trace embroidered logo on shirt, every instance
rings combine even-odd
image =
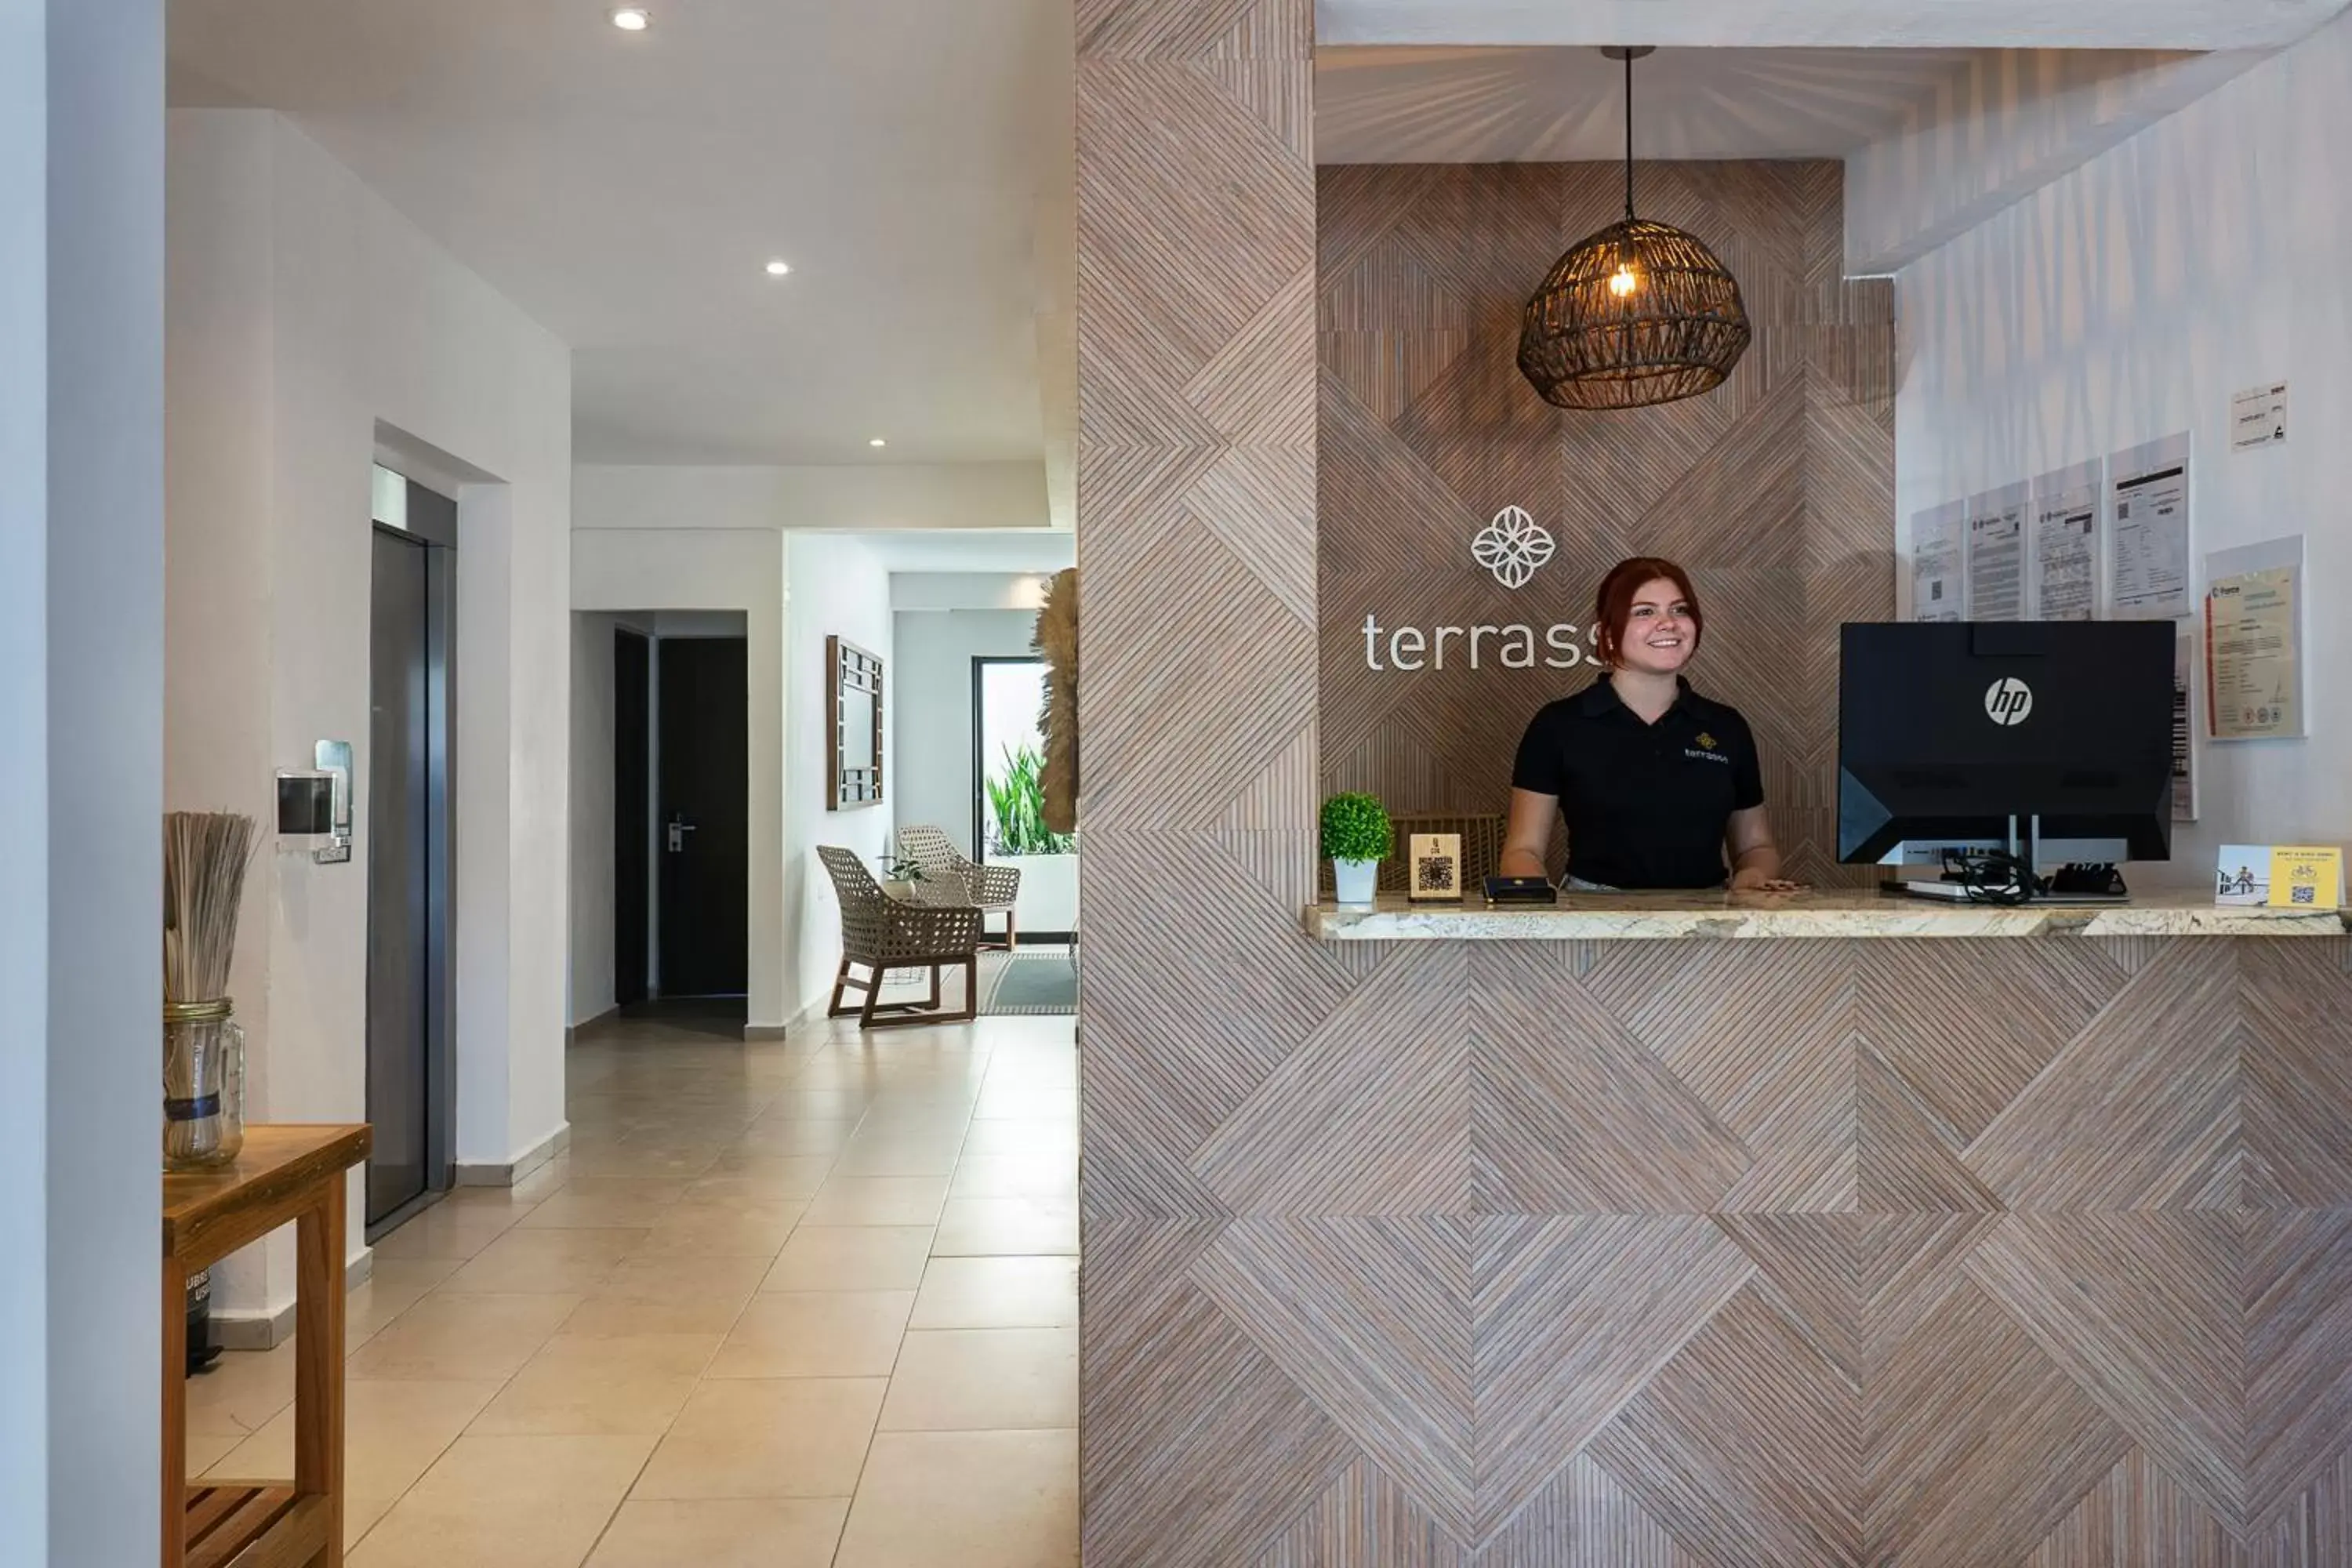
[[[1703,731],[1696,737],[1696,743],[1701,747],[1710,752],[1716,750],[1718,744],[1715,738],[1710,733]]]
[[[1706,751],[1686,747],[1685,754],[1689,759],[1705,761],[1729,766],[1732,760],[1719,752]]]

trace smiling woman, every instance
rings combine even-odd
[[[1736,710],[1697,695],[1682,673],[1700,646],[1705,620],[1685,572],[1669,560],[1641,556],[1620,563],[1604,578],[1596,595],[1594,658],[1611,672],[1577,695],[1543,708],[1525,732],[1514,772],[1508,833],[1499,868],[1507,876],[1542,876],[1555,813],[1565,816],[1570,838],[1569,884],[1588,890],[1714,888],[1788,889],[1764,808],[1759,756],[1747,721]]]

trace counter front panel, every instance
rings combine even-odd
[[[1512,1565],[2084,1563],[2065,1542],[2115,1539],[2120,1563],[2344,1561],[2252,1549],[2339,1526],[2352,1478],[2352,940],[2325,939],[1904,940],[1302,942],[1351,987],[1338,1011],[1278,1056],[1194,1042],[1189,1071],[1091,1055],[1087,1302],[1101,1504],[1094,1527],[1107,1563],[1286,1563],[1286,1536],[1364,1562]],[[1121,1210],[1146,1172],[1194,1195],[1192,1218]],[[1161,1465],[1214,1507],[1126,1509]]]

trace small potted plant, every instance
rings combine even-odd
[[[1323,804],[1320,818],[1321,853],[1333,861],[1337,899],[1341,905],[1368,906],[1374,902],[1378,863],[1394,851],[1393,823],[1379,800],[1369,794],[1351,793],[1334,795]]]
[[[921,864],[900,852],[894,852],[887,858],[886,875],[881,885],[887,895],[898,898],[913,897],[914,884],[925,880]]]

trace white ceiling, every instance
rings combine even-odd
[[[857,535],[884,569],[895,574],[987,574],[1052,573],[1075,563],[1073,537],[1066,531],[960,529],[956,530],[908,530]]]
[[[1325,45],[1390,44],[1599,45],[1622,42],[1688,47],[2074,47],[2206,50],[2278,47],[2301,37],[2345,8],[2347,0],[1315,0],[1318,40]]]
[[[420,226],[574,348],[577,457],[594,462],[842,463],[1036,459],[1045,441],[1037,365],[1039,195],[1066,214],[1069,0],[653,0],[654,28],[633,36],[611,26],[604,0],[169,0],[174,102],[254,104],[283,110]],[[771,256],[793,263],[788,279],[763,275]]]
[[[1623,68],[1591,47],[1326,47],[1317,57],[1317,158],[1323,163],[1582,161],[1619,159],[1623,148]],[[1972,50],[1664,49],[1635,65],[1636,151],[1643,158],[1841,158],[1901,126],[1907,112],[1959,77]]]
[[[1071,0],[653,0],[654,28],[626,35],[608,24],[607,0],[170,0],[173,101],[281,109],[421,227],[575,349],[575,452],[583,463],[858,466],[1045,461],[1052,514],[1066,523],[1074,447]],[[1466,47],[1463,45],[1585,46],[1625,38],[1670,46],[1640,68],[1642,150],[1649,156],[1838,156],[1892,126],[1973,47],[2082,44],[2169,48],[2275,46],[2310,29],[2347,0],[1317,0],[1324,42],[1443,46],[1325,51],[1318,132],[1325,160],[1616,157],[1618,73],[1583,47]],[[761,271],[772,255],[796,268],[780,282]]]

